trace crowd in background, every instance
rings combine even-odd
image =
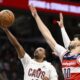
[[[17,55],[15,49],[10,45],[8,41],[6,42],[2,41],[5,43],[2,43],[0,47],[1,47],[0,52],[0,80],[22,80],[23,74],[23,68],[18,58],[17,59]]]

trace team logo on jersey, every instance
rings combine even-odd
[[[80,66],[80,54],[77,58],[77,62]]]

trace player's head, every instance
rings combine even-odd
[[[34,54],[34,58],[39,59],[43,59],[43,61],[46,57],[46,52],[44,48],[40,47],[39,47],[35,50]]]
[[[75,36],[74,34],[74,38],[70,43],[69,50],[75,49],[76,47],[80,47],[80,34],[76,34]]]

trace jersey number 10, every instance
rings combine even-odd
[[[68,69],[64,68],[64,73],[63,71],[64,75],[64,78],[70,78],[70,68],[66,68]]]

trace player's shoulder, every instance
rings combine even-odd
[[[51,64],[51,62],[45,61],[46,65],[46,66],[50,71],[55,73],[56,71],[55,67]]]
[[[44,61],[45,65],[49,67],[55,67],[50,63],[52,62]]]
[[[49,64],[51,63],[45,60],[44,62],[45,64]]]

